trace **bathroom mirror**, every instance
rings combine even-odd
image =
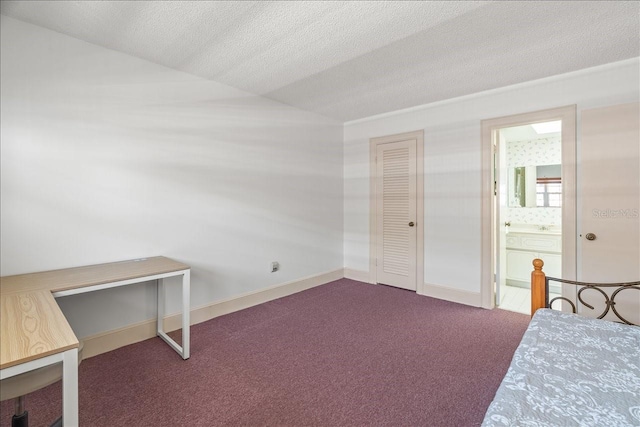
[[[508,207],[561,207],[562,196],[561,169],[561,164],[547,165],[525,166],[510,168],[508,172]]]

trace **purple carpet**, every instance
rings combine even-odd
[[[343,279],[300,293],[192,326],[191,359],[184,361],[158,337],[85,360],[80,367],[80,421],[83,426],[309,426],[476,426],[480,424],[529,321],[529,316],[500,310],[484,310],[421,296],[408,291]],[[27,402],[32,426],[44,426],[61,414],[61,387],[58,383],[27,396]],[[9,426],[13,408],[12,402],[1,402],[1,426]]]

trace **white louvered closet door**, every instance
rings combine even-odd
[[[376,175],[377,210],[376,214],[377,236],[377,282],[411,290],[416,290],[416,221],[416,139],[382,144],[377,146]]]

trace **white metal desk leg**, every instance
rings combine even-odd
[[[183,276],[182,283],[182,346],[178,345],[164,330],[165,302],[165,289],[162,277],[157,280],[157,312],[158,316],[157,321],[157,335],[162,339],[185,359],[190,357],[189,347],[190,343],[190,271],[189,269],[179,272]]]
[[[78,349],[74,348],[63,353],[63,374],[62,378],[63,396],[63,426],[68,427],[77,427],[79,424],[78,387]]]
[[[157,330],[158,336],[162,332],[164,332],[165,302],[165,288],[164,283],[162,278],[157,279]]]
[[[183,359],[188,359],[190,356],[190,270],[186,270],[183,276],[182,285],[182,299],[183,305],[182,312],[183,310],[182,319],[182,355]]]

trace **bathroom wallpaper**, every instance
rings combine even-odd
[[[561,228],[561,209],[557,208],[507,208],[506,217],[506,221],[510,221],[513,226],[519,224],[535,225],[554,226],[554,230]]]
[[[532,166],[552,164],[557,164],[561,163],[561,140],[559,136],[542,138],[532,140],[512,141],[506,142],[507,167],[509,168],[524,166]],[[557,208],[519,207],[508,207],[506,210],[506,220],[515,225],[519,224],[553,226],[560,228],[561,224],[561,209]]]
[[[554,137],[541,138],[533,140],[515,141],[506,142],[507,167],[534,166],[540,165],[557,164],[561,164],[561,141],[559,136]]]

